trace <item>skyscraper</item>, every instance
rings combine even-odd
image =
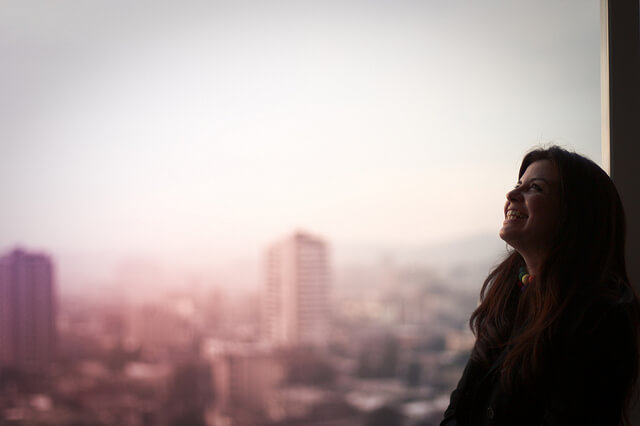
[[[19,367],[28,371],[44,371],[54,358],[56,342],[56,307],[52,261],[47,255],[29,253],[17,249],[0,258],[0,365]]]
[[[328,337],[329,305],[329,265],[327,244],[322,240],[302,232],[298,232],[280,242],[276,243],[267,250],[266,261],[265,318],[265,329],[268,339],[275,344],[287,346],[309,345],[319,347],[325,346]]]

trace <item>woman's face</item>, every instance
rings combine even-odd
[[[559,174],[556,166],[550,160],[538,160],[528,166],[515,188],[507,193],[507,199],[504,209],[505,218],[499,234],[502,239],[524,256],[542,256],[547,253],[558,230],[560,207],[560,193]]]

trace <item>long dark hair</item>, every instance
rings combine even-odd
[[[552,350],[552,341],[579,326],[587,311],[597,303],[626,304],[626,310],[633,334],[630,338],[634,361],[626,393],[628,405],[637,374],[639,305],[638,299],[628,280],[625,262],[625,215],[618,193],[610,177],[594,162],[578,154],[556,146],[530,151],[522,161],[518,177],[522,176],[530,164],[542,160],[550,160],[558,169],[560,192],[559,230],[534,282],[522,294],[515,284],[519,270],[525,262],[517,251],[512,251],[486,278],[480,294],[480,304],[471,316],[470,325],[477,338],[472,357],[483,364],[489,365],[505,347],[510,347],[503,362],[501,381],[508,390],[516,386],[544,386],[540,381],[546,374],[548,355]]]

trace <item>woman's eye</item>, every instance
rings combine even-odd
[[[540,191],[543,189],[540,186],[534,183],[533,182],[530,186],[530,188],[536,190],[536,191]]]

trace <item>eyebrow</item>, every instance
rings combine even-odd
[[[550,185],[550,183],[547,179],[539,177],[533,177],[529,179],[524,183],[526,183],[530,183],[537,180],[543,181],[545,184]],[[518,185],[522,185],[523,183],[520,179],[517,182]]]

